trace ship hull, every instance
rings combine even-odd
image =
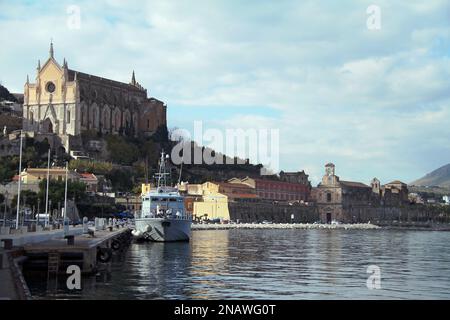
[[[133,233],[136,239],[158,242],[187,241],[190,241],[191,231],[191,220],[161,218],[160,218],[141,218],[135,220],[135,230]]]

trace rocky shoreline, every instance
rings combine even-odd
[[[381,227],[369,223],[349,224],[319,224],[299,223],[289,224],[285,223],[269,224],[261,224],[243,223],[238,224],[192,224],[192,230],[218,230],[241,229],[332,229],[355,230],[368,230],[381,229]]]

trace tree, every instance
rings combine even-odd
[[[0,183],[6,183],[11,181],[15,174],[17,174],[18,170],[17,168],[18,162],[14,161],[12,157],[3,157],[0,162]]]
[[[110,173],[106,175],[106,178],[110,180],[112,184],[113,189],[119,191],[128,191],[132,190],[133,186],[133,182],[131,173],[127,170],[115,169]]]
[[[62,204],[64,202],[65,190],[65,181],[50,180],[49,187],[49,198],[52,202],[52,207],[56,206],[58,202]],[[76,202],[82,201],[86,196],[86,186],[83,182],[75,181],[68,181],[67,199],[75,199]],[[38,194],[41,199],[45,199],[46,193],[46,179],[43,179],[39,184],[39,194]]]
[[[38,203],[38,199],[39,197],[37,193],[33,191],[29,190],[23,190],[21,191],[20,200],[21,198],[20,206],[22,207],[37,208]],[[11,207],[16,207],[17,205],[17,195],[15,195],[11,203]]]
[[[136,145],[127,142],[124,138],[119,136],[110,135],[106,138],[108,151],[109,151],[111,160],[115,163],[126,165],[130,165],[137,160],[139,155],[139,151]]]

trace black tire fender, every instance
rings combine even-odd
[[[111,248],[115,251],[119,250],[122,246],[121,242],[117,239],[114,239],[111,244]]]
[[[97,260],[103,263],[107,263],[111,260],[112,256],[112,250],[109,248],[102,248],[98,247],[97,250]]]

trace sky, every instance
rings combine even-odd
[[[315,185],[320,181],[326,163],[333,162],[341,179],[368,183],[375,176],[385,183],[395,179],[410,182],[450,161],[450,2],[443,0],[413,1],[268,1],[264,0],[252,1],[117,1],[0,1],[0,82],[12,92],[22,92],[27,74],[34,80],[38,58],[43,63],[48,58],[49,42],[53,39],[56,59],[61,62],[66,57],[70,68],[124,82],[130,82],[132,70],[136,72],[136,80],[148,89],[149,95],[168,103],[168,128],[184,128],[192,131],[194,121],[202,121],[204,127],[224,131],[231,128],[279,130],[280,169],[287,171],[305,170]],[[377,14],[367,8],[376,5]]]

